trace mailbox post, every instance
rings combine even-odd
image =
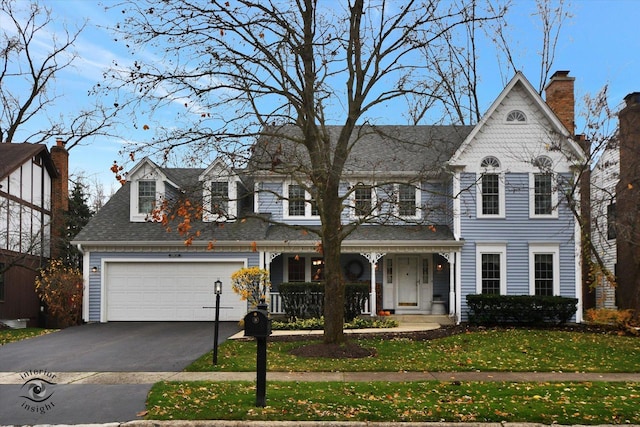
[[[267,308],[267,304],[262,300],[255,310],[249,311],[244,319],[245,332],[245,336],[252,336],[256,338],[257,344],[256,367],[257,372],[256,391],[256,407],[262,407],[266,406],[266,387],[267,355],[267,338],[271,333],[271,320]]]
[[[219,327],[220,298],[222,290],[222,283],[220,279],[217,279],[214,283],[214,291],[216,296],[215,317],[214,332],[213,355],[213,359],[212,361],[213,365],[217,365],[218,357],[218,349]]]

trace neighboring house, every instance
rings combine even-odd
[[[591,175],[591,210],[592,214],[591,229],[591,237],[594,247],[597,251],[606,269],[615,277],[617,260],[617,252],[615,220],[616,204],[616,186],[619,180],[620,164],[620,155],[617,136],[610,140],[592,170]],[[597,308],[615,308],[615,288],[605,274],[597,274],[595,286]]]
[[[341,260],[346,280],[371,284],[370,311],[388,310],[398,314],[424,315],[446,313],[456,322],[467,320],[466,295],[479,293],[559,295],[581,299],[580,232],[561,190],[575,178],[573,164],[585,160],[581,149],[573,140],[573,78],[559,71],[547,88],[547,104],[520,72],[515,75],[476,126],[361,126],[356,129],[353,149],[345,167],[343,192],[353,192],[343,214],[344,224],[353,224],[369,213],[376,213],[375,219],[356,228],[343,243]],[[285,125],[258,139],[253,148],[253,157],[244,170],[232,170],[219,160],[206,169],[164,168],[145,158],[127,175],[127,182],[74,239],[84,253],[85,298],[84,317],[85,321],[144,320],[212,320],[214,307],[213,282],[219,278],[223,283],[221,319],[240,320],[248,310],[245,303],[231,291],[230,274],[245,265],[269,268],[274,286],[271,302],[272,311],[280,311],[277,289],[281,282],[320,281],[323,277],[323,259],[317,250],[318,236],[295,226],[319,227],[320,223],[313,201],[293,171],[287,178],[280,173],[297,161],[306,162],[305,153],[286,143],[296,129]],[[150,220],[153,207],[185,197],[200,201],[208,213],[201,221],[192,216],[191,226],[202,233],[187,246],[181,236]],[[329,135],[335,135],[341,128],[328,127]],[[581,321],[581,305],[575,320]]]
[[[34,281],[39,268],[45,265],[49,258],[55,255],[55,241],[61,226],[62,211],[66,209],[68,198],[67,184],[68,154],[60,141],[50,152],[45,145],[24,143],[19,144],[9,143],[0,143],[0,320],[28,319],[30,325],[35,326],[42,323],[40,301],[36,294]]]
[[[640,92],[635,92],[627,95],[624,99],[625,103],[624,108],[618,113],[619,123],[619,180],[616,185],[615,214],[616,247],[617,259],[616,277],[617,281],[616,296],[616,302],[619,309],[633,309],[637,312],[640,305],[640,222],[639,218],[640,196]]]

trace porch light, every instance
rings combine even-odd
[[[97,266],[93,266],[91,269],[92,274],[93,273],[97,273],[99,272],[99,268]]]
[[[437,271],[442,271],[444,267],[442,263],[438,263],[436,267]]]

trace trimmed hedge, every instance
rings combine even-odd
[[[469,310],[469,323],[486,325],[507,324],[537,325],[547,323],[562,324],[570,320],[577,310],[577,299],[557,296],[505,295],[495,295],[473,294],[466,297]]]
[[[315,318],[319,318],[323,316],[324,312],[324,284],[315,282],[288,282],[279,284],[279,291],[282,301],[282,307],[287,317],[291,320]],[[349,283],[345,285],[345,309],[344,314],[346,322],[349,322],[361,314],[364,303],[369,296],[369,285],[362,283]]]

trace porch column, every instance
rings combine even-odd
[[[264,265],[261,267],[268,271],[269,271],[269,279],[271,279],[270,270],[270,266],[273,260],[281,254],[277,252],[265,252],[264,257]],[[280,300],[278,296],[278,301],[274,301],[274,300],[271,296],[270,288],[268,292],[269,293],[270,309],[271,312],[279,312],[280,308]]]
[[[455,276],[456,278],[455,254],[453,251],[448,253],[439,253],[439,255],[446,259],[449,265],[449,295],[448,299],[449,303],[449,315],[452,316],[455,314],[456,301],[455,298]]]
[[[449,253],[450,271],[450,279],[449,277],[450,282],[449,301],[449,315],[452,316],[455,314],[456,300],[455,301],[456,295],[455,288],[456,266],[456,254],[453,252]]]
[[[377,311],[376,302],[377,298],[376,287],[376,267],[378,260],[387,253],[380,253],[372,252],[370,253],[361,253],[360,255],[366,258],[370,262],[371,274],[371,281],[370,304],[370,316],[376,316]]]

